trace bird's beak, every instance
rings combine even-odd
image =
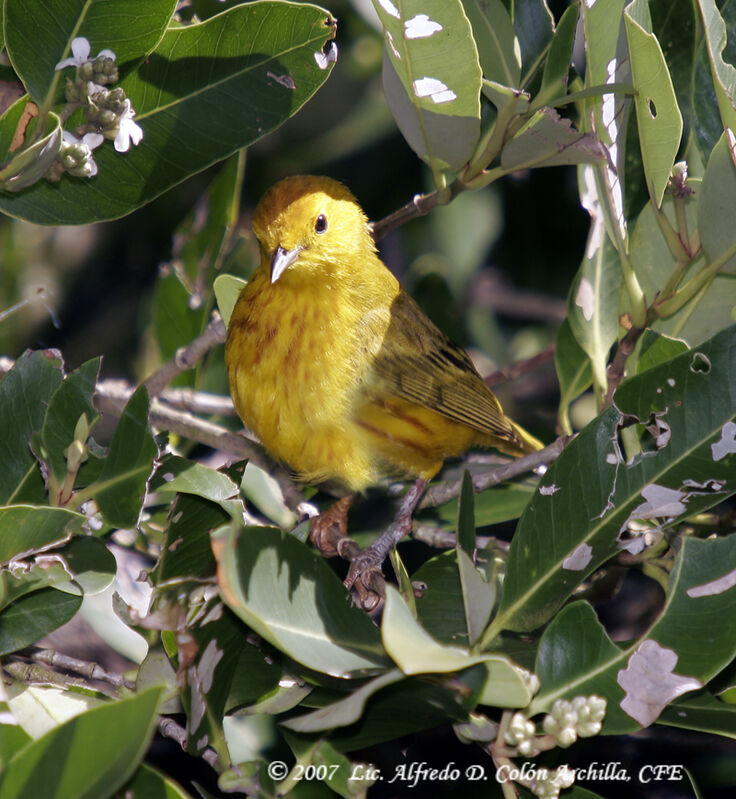
[[[279,245],[274,252],[271,262],[271,284],[275,283],[287,268],[299,257],[302,247],[297,246],[291,250],[287,250]]]

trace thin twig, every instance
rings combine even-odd
[[[434,191],[427,194],[417,194],[405,205],[378,221],[371,223],[371,228],[374,240],[378,242],[393,230],[409,221],[425,215],[438,205],[449,203],[457,194],[467,188],[460,180],[455,180],[444,192]]]
[[[157,720],[158,731],[162,736],[175,741],[181,746],[182,750],[186,751],[187,745],[187,737],[186,730],[171,718],[163,716],[159,716]],[[207,747],[199,753],[204,761],[214,768],[218,761],[218,756],[216,751],[210,747]]]
[[[219,312],[214,311],[211,320],[203,332],[186,346],[178,349],[172,359],[164,364],[144,381],[150,397],[154,397],[161,393],[172,380],[181,373],[190,369],[210,350],[215,346],[225,341],[226,329]]]
[[[567,301],[537,292],[518,288],[507,283],[496,269],[486,268],[479,272],[473,280],[469,293],[473,306],[489,309],[502,316],[559,325],[567,316]]]
[[[611,362],[607,368],[607,390],[602,405],[601,412],[612,406],[614,393],[625,376],[626,361],[633,351],[639,338],[646,328],[642,327],[632,326],[621,340],[618,345],[616,352]]]
[[[491,387],[498,384],[517,379],[522,375],[536,368],[552,359],[555,352],[555,345],[553,344],[534,356],[514,363],[504,368],[495,371],[483,378],[487,386]]]
[[[56,671],[43,664],[14,659],[3,663],[3,670],[14,679],[27,685],[45,685],[60,688],[66,690],[71,687],[92,690],[114,699],[119,698],[118,691],[105,685],[91,686],[85,679]]]
[[[34,661],[46,664],[50,666],[79,674],[91,680],[106,682],[118,689],[122,687],[131,690],[135,690],[135,683],[126,679],[122,674],[105,670],[96,663],[75,658],[52,649],[43,649],[39,647],[31,646],[19,653]]]
[[[429,546],[437,548],[451,548],[457,545],[457,536],[455,532],[443,529],[438,526],[415,522],[412,532],[412,538],[421,541]],[[492,536],[476,536],[475,545],[479,550],[491,547],[496,548],[500,551],[507,552],[511,543]]]
[[[525,456],[485,473],[480,473],[472,476],[473,490],[478,493],[501,482],[531,471],[539,466],[551,463],[558,457],[571,438],[570,436],[561,436],[554,442],[543,449]],[[427,490],[419,504],[419,509],[440,505],[460,495],[462,480],[452,480],[432,486]]]
[[[241,459],[245,459],[268,472],[278,483],[282,491],[285,503],[291,510],[297,510],[304,501],[303,495],[295,485],[288,471],[274,462],[259,444],[221,426],[167,406],[155,397],[151,402],[149,417],[150,423],[157,428],[170,431]],[[133,389],[127,384],[121,381],[103,381],[98,384],[95,396],[95,404],[98,410],[119,417]]]
[[[195,413],[200,413],[221,416],[237,416],[231,397],[196,390],[188,388],[167,388],[159,395],[162,400],[172,407]]]

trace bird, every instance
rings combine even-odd
[[[354,586],[365,609],[380,603],[381,564],[390,550],[411,530],[413,513],[428,484],[447,459],[473,448],[493,448],[517,457],[540,449],[544,445],[505,415],[498,400],[484,382],[466,352],[437,328],[379,258],[367,216],[347,186],[328,177],[300,175],[285,178],[268,189],[255,208],[252,227],[260,248],[260,263],[237,297],[227,328],[225,363],[233,403],[246,428],[255,433],[268,453],[306,483],[337,485],[346,495],[311,522],[310,539],[326,555],[342,554],[352,560],[345,585]],[[334,545],[345,536],[348,509],[355,495],[388,479],[413,479],[390,527],[365,550]]]

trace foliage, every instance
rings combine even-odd
[[[220,791],[259,796],[366,796],[387,773],[371,765],[379,746],[422,731],[451,728],[485,776],[483,796],[603,796],[572,784],[562,749],[582,738],[630,733],[655,724],[705,732],[717,740],[736,737],[733,676],[736,653],[736,538],[729,499],[736,490],[736,137],[736,70],[726,34],[735,30],[732,5],[638,0],[572,4],[555,20],[544,0],[375,0],[366,24],[351,7],[342,8],[367,43],[383,43],[382,86],[323,129],[310,157],[290,156],[303,172],[352,125],[363,158],[385,107],[425,169],[432,188],[374,226],[376,238],[426,213],[439,240],[432,272],[457,303],[492,240],[490,184],[540,167],[574,168],[590,227],[582,261],[568,288],[567,317],[556,332],[557,430],[570,435],[584,398],[594,398],[595,411],[543,476],[517,477],[475,496],[485,477],[476,463],[442,473],[415,527],[415,537],[446,546],[418,562],[408,548],[391,556],[397,584],[388,586],[380,619],[358,610],[334,569],[306,543],[305,509],[327,498],[298,486],[254,443],[239,435],[223,392],[220,311],[226,322],[242,280],[223,270],[246,271],[247,249],[237,235],[246,149],[286,122],[339,75],[334,14],[315,5],[280,1],[175,4],[172,0],[73,0],[53,8],[39,0],[4,0],[5,81],[17,91],[0,116],[0,211],[45,226],[87,224],[125,217],[213,164],[222,163],[175,237],[175,257],[151,291],[145,383],[122,385],[101,377],[99,356],[68,370],[58,350],[37,348],[0,361],[0,646],[5,684],[0,721],[0,797],[191,795],[144,759],[156,726],[213,767]],[[43,651],[36,644],[77,614],[90,618],[93,597],[108,596],[103,628],[109,644],[137,662],[126,677]],[[594,610],[595,601],[633,572],[651,579],[665,595],[626,639],[614,640]],[[150,608],[121,599],[121,570],[107,544],[147,557]],[[490,351],[499,343],[488,313],[473,307],[462,331]],[[375,531],[390,502],[371,495],[357,540]],[[509,547],[487,535],[489,525],[519,518]],[[83,77],[87,68],[119,90],[111,123],[107,90]],[[202,457],[202,444],[235,460],[216,469]],[[529,759],[548,768],[547,780],[516,768]],[[572,56],[576,34],[584,45],[584,70]],[[506,769],[516,782],[496,782],[496,768]]]

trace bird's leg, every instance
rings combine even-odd
[[[326,557],[333,557],[337,555],[349,559],[351,554],[357,550],[357,544],[347,537],[347,519],[348,513],[355,496],[351,494],[337,500],[324,512],[312,519],[310,525],[310,539],[316,548]]]
[[[383,597],[385,581],[382,572],[382,565],[386,557],[402,538],[411,532],[413,514],[428,484],[428,480],[419,477],[411,486],[402,499],[398,510],[391,524],[371,545],[364,550],[356,553],[350,558],[351,564],[345,583],[346,587],[355,589],[362,607],[369,611],[375,608]]]

